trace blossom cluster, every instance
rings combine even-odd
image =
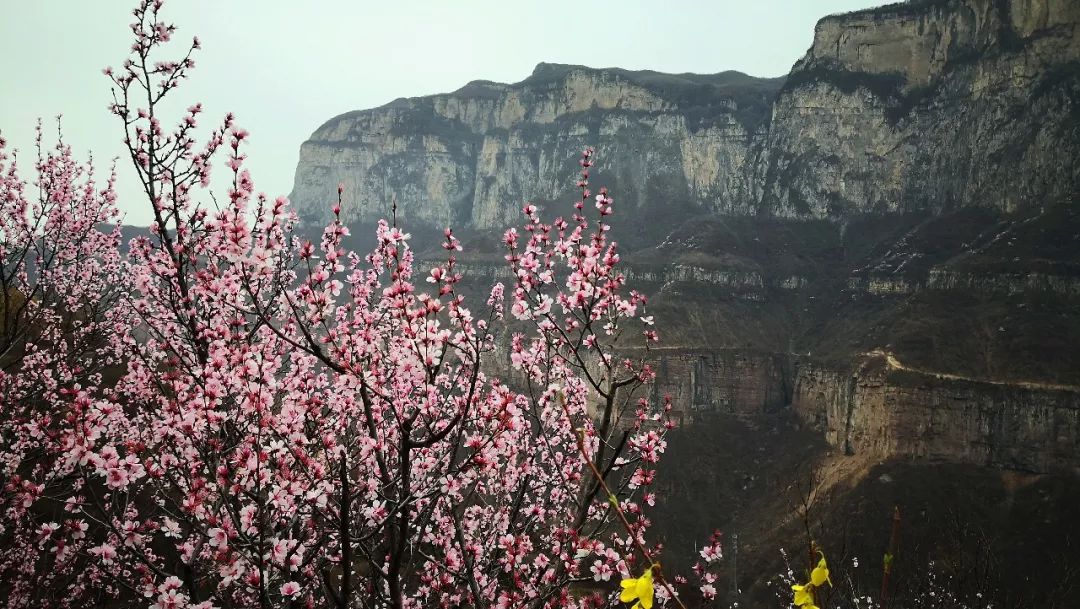
[[[156,609],[230,607],[598,607],[618,599],[618,589],[571,595],[571,582],[607,582],[643,567],[633,552],[645,542],[656,462],[664,452],[670,400],[652,404],[639,390],[655,376],[646,359],[656,337],[643,295],[628,289],[607,219],[617,208],[608,191],[589,192],[592,149],[581,155],[580,196],[569,219],[542,220],[542,209],[526,204],[523,225],[504,236],[513,287],[494,286],[486,303],[472,309],[463,291],[457,257],[463,246],[450,228],[444,232],[445,261],[419,274],[407,231],[393,223],[379,222],[375,249],[363,255],[346,247],[343,187],[317,244],[302,237],[287,199],[259,194],[245,165],[248,135],[230,114],[198,145],[195,132],[202,106],[195,103],[168,129],[161,105],[194,66],[195,40],[178,60],[160,60],[177,30],[160,19],[161,0],[144,0],[136,9],[130,60],[106,74],[113,84],[113,105],[154,219],[149,232],[122,247],[112,178],[101,188],[63,145],[38,159],[38,200],[0,151],[0,256],[3,260],[3,368],[0,372],[0,531],[7,549],[0,566],[11,607],[79,607],[103,599]],[[201,201],[220,156],[231,185],[219,207]],[[502,336],[508,337],[511,375],[495,374]],[[618,518],[601,487],[607,485],[617,497]]]

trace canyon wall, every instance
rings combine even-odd
[[[1076,468],[1080,451],[1080,388],[1031,387],[982,381],[940,378],[925,374],[890,370],[880,358],[872,358],[849,374],[804,363],[795,374],[792,405],[796,413],[823,436],[833,446],[850,454],[865,454],[882,461],[893,456],[914,460],[969,463],[1039,473]]]

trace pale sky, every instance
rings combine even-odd
[[[181,108],[197,100],[204,103],[203,123],[216,122],[227,110],[236,113],[239,124],[252,132],[248,164],[258,189],[274,196],[290,192],[300,144],[324,121],[346,111],[379,106],[393,99],[452,91],[474,79],[520,82],[540,61],[675,72],[713,73],[731,69],[758,76],[782,76],[811,44],[814,24],[821,16],[882,4],[886,0],[622,0],[509,2],[505,0],[422,1],[418,0],[167,0],[163,15],[179,27],[176,38],[185,42],[197,34],[203,44],[191,80],[176,94]],[[123,153],[120,125],[106,110],[111,95],[102,67],[122,64],[131,41],[128,27],[133,0],[0,0],[0,133],[31,159],[35,119],[44,118],[52,135],[52,117],[63,113],[65,138],[81,157],[92,150],[103,172],[106,161]],[[147,225],[150,216],[125,159],[121,164],[120,202],[128,224]],[[222,175],[223,157],[214,169]]]

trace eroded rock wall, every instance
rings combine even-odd
[[[770,132],[755,174],[761,209],[783,216],[841,217],[855,213],[874,213],[981,206],[1008,211],[1045,205],[1071,197],[1080,185],[1080,170],[1074,160],[1080,152],[1080,3],[1068,0],[932,0],[906,3],[826,18],[818,23],[813,46],[794,67],[774,106]]]
[[[621,204],[627,209],[658,216],[670,209],[744,214],[749,208],[751,149],[763,137],[770,104],[781,80],[759,79],[736,73],[709,75],[677,75],[540,64],[530,78],[513,85],[476,81],[451,94],[398,100],[380,108],[347,113],[323,124],[301,147],[292,198],[309,220],[322,220],[339,182],[346,188],[345,220],[370,222],[387,215],[396,202],[399,219],[436,226],[455,225],[481,229],[500,228],[517,219],[524,201],[546,202],[572,195],[580,150],[589,144],[602,150],[597,169],[611,186],[617,185]]]
[[[920,374],[888,372],[877,362],[845,374],[804,363],[795,374],[792,407],[802,420],[823,434],[830,444],[850,454],[864,454],[880,460],[895,457],[933,461],[970,463],[1038,473],[1075,468],[1080,462],[1080,393],[1068,390],[936,378]]]

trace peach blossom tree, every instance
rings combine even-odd
[[[422,274],[404,228],[380,221],[376,247],[364,255],[346,248],[342,188],[318,243],[303,239],[288,201],[259,194],[244,164],[247,134],[229,114],[199,141],[200,104],[170,121],[162,109],[193,67],[197,40],[175,59],[162,59],[177,29],[161,19],[162,0],[145,0],[134,10],[132,55],[118,69],[106,69],[131,162],[154,216],[149,235],[135,238],[121,255],[112,181],[99,191],[66,147],[38,161],[38,200],[31,204],[12,161],[0,182],[4,295],[1,464],[4,554],[0,561],[0,586],[12,607],[81,607],[96,603],[152,608],[269,607],[603,607],[619,602],[618,578],[657,579],[660,602],[674,595],[645,539],[656,462],[664,452],[670,402],[650,403],[640,390],[655,376],[646,359],[657,338],[642,295],[628,288],[607,220],[617,207],[607,191],[590,192],[591,149],[581,156],[580,195],[567,216],[548,218],[534,205],[524,205],[522,225],[503,235],[513,285],[495,285],[486,301],[467,302],[456,258],[463,245],[448,227],[443,261]],[[207,204],[212,167],[222,160],[229,183],[227,198]],[[510,371],[499,369],[498,337],[508,332]],[[716,538],[703,554],[707,564],[720,557]]]

